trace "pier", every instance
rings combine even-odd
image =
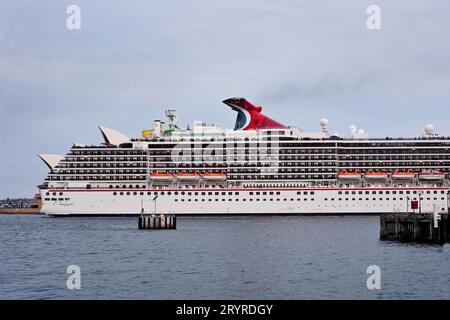
[[[138,225],[139,230],[159,230],[163,229],[176,230],[176,215],[160,215],[143,215],[139,216]]]
[[[446,242],[450,242],[450,228],[449,213],[440,213],[435,212],[433,213],[386,213],[380,215],[380,240],[390,240],[408,242],[435,243],[442,244]]]

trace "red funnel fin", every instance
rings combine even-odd
[[[238,116],[236,121],[235,130],[247,130],[264,129],[283,128],[287,128],[287,127],[270,118],[266,116],[261,113],[262,107],[254,105],[247,100],[243,98],[232,98],[222,101],[229,106],[234,110],[238,112]]]

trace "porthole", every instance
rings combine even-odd
[[[130,192],[127,192],[126,195],[130,195]]]
[[[116,196],[117,194],[117,192],[113,192],[113,195]]]
[[[140,192],[140,195],[143,196],[144,194],[144,192]]]

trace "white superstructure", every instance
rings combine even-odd
[[[369,139],[367,133],[355,126],[349,127],[349,138],[343,138],[328,133],[329,122],[324,118],[320,123],[323,131],[310,133],[295,128],[285,126],[261,114],[262,109],[240,98],[223,101],[239,113],[234,130],[225,130],[203,122],[196,123],[192,129],[180,129],[174,109],[167,112],[168,124],[156,119],[153,129],[142,130],[142,137],[133,140],[118,131],[101,126],[100,130],[105,144],[98,146],[74,145],[67,155],[40,155],[51,170],[45,182],[40,186],[43,205],[41,211],[50,215],[138,215],[142,208],[148,213],[205,214],[369,214],[400,211],[431,211],[435,208],[447,213],[449,199],[450,139],[433,134],[434,127],[427,125],[424,137],[408,139],[399,138]]]

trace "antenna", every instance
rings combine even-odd
[[[174,129],[178,124],[178,118],[176,112],[176,110],[172,109],[168,109],[170,110],[166,110],[166,116],[169,120],[169,124],[168,122],[169,129]]]
[[[325,133],[326,136],[328,136],[328,127],[329,123],[328,119],[325,118],[320,121],[320,124],[322,128],[322,132]]]

